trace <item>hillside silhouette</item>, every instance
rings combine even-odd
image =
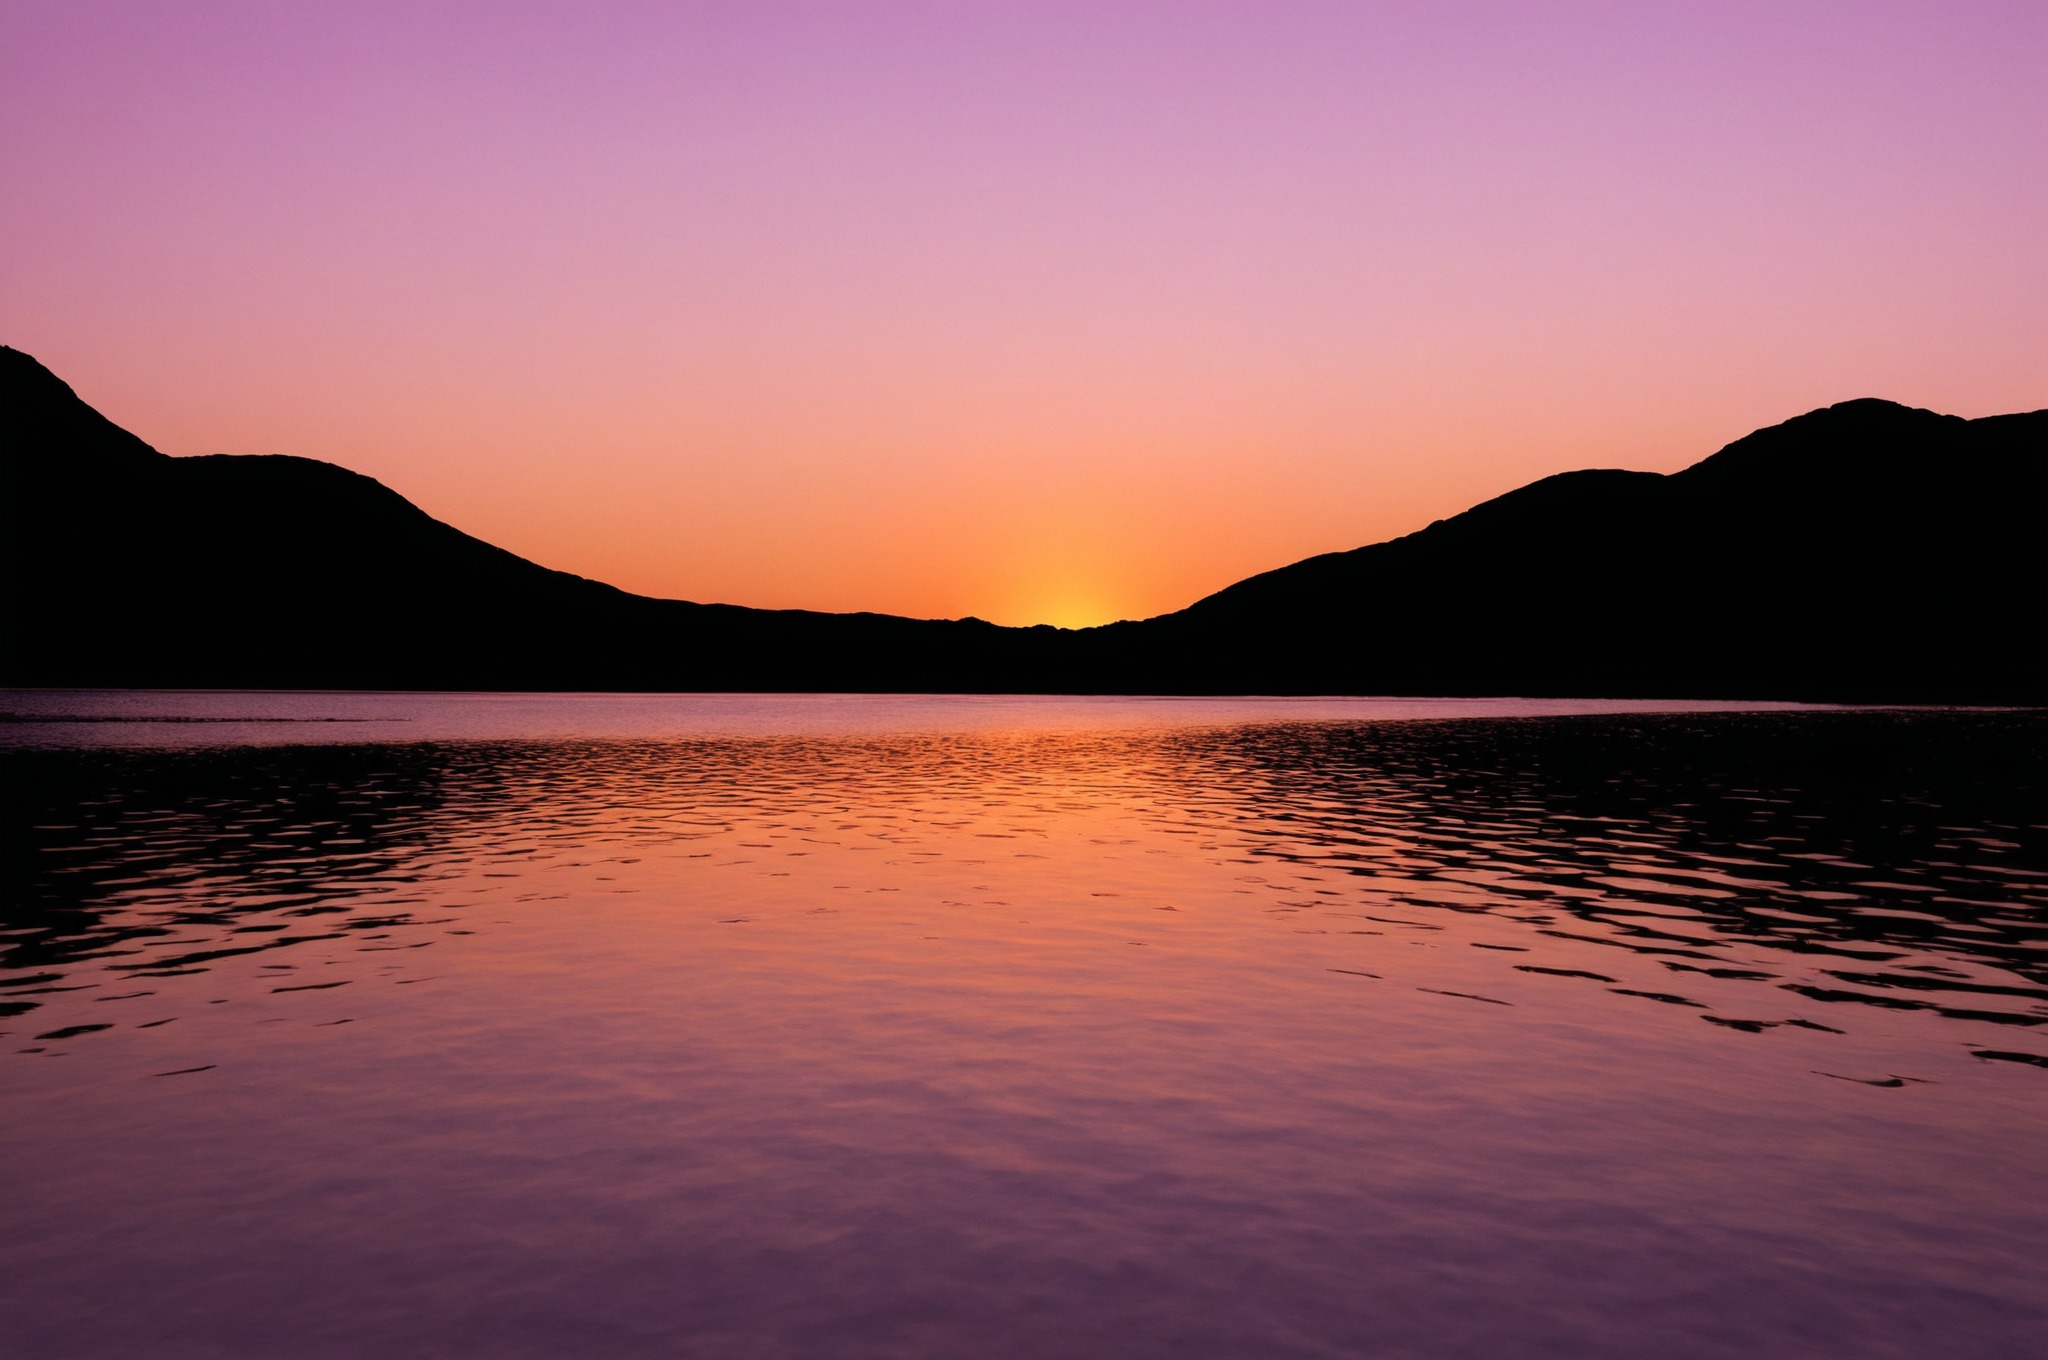
[[[20,686],[1410,694],[1788,698],[1950,702],[2048,702],[2042,545],[2048,512],[2048,411],[1966,420],[1870,399],[1841,403],[1754,433],[1678,474],[1585,470],[1544,479],[1405,537],[1255,575],[1169,616],[1075,631],[648,599],[526,561],[434,519],[377,481],[316,460],[282,456],[167,457],[106,420],[28,355],[0,346],[0,683]]]
[[[1397,540],[1296,563],[1240,582],[1179,613],[1140,625],[1130,645],[1153,659],[1181,658],[1221,690],[1252,682],[1284,691],[1827,698],[1871,701],[2042,702],[2048,694],[2048,411],[1969,420],[1867,398],[1831,406],[1756,432],[1674,475],[1596,469],[1551,476]]]
[[[1014,662],[1016,632],[985,624],[753,609],[650,599],[532,563],[435,520],[378,481],[317,460],[283,456],[166,457],[105,419],[27,354],[0,347],[0,396],[7,428],[0,600],[6,632],[0,673],[10,685],[486,689],[969,689]]]

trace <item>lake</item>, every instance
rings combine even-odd
[[[0,1334],[10,1357],[1661,1357],[2039,1357],[2048,1319],[2048,716],[2036,713],[1533,701],[106,693],[0,692],[5,910],[0,916]]]

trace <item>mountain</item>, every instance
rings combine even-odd
[[[166,457],[102,417],[30,356],[0,346],[0,684],[366,688],[1523,694],[2048,703],[2042,544],[2048,504],[2048,411],[1968,421],[1870,399],[1829,407],[1755,433],[1676,475],[1594,470],[1550,477],[1389,543],[1313,558],[1245,580],[1172,615],[1076,631],[773,610],[651,599],[533,564],[433,519],[376,481],[315,460],[275,456]]]
[[[6,436],[0,474],[0,678],[13,685],[496,689],[973,689],[992,673],[1023,672],[1029,632],[980,623],[762,610],[651,599],[531,563],[435,520],[377,481],[316,460],[279,456],[166,457],[106,420],[27,354],[0,347],[0,405]]]
[[[2045,702],[2048,690],[2048,411],[1966,420],[1873,399],[1836,404],[1754,433],[1675,475],[1595,469],[1552,476],[1394,541],[1310,559],[1242,581],[1176,614],[1136,626],[1125,645],[1160,664],[1181,664],[1221,691],[1251,683],[1281,691],[1831,698],[1870,701]]]

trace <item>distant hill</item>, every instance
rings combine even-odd
[[[1599,470],[1554,475],[1394,541],[1310,559],[1242,581],[1176,614],[1136,626],[1126,646],[1155,664],[1178,662],[1213,686],[1398,693],[1700,696],[2004,702],[2048,702],[2048,411],[1966,420],[1873,399],[1836,404],[1754,433],[1675,475]]]
[[[1398,540],[1299,562],[1239,583],[1172,615],[1076,632],[654,600],[534,564],[435,520],[374,480],[319,461],[281,456],[166,457],[105,419],[27,354],[0,346],[0,682],[13,685],[524,689],[1507,694],[2047,702],[2048,411],[1966,421],[1876,400],[1842,403],[1755,433],[1677,475],[1592,470],[1548,478]]]
[[[7,434],[0,464],[0,677],[12,685],[499,689],[966,689],[1017,664],[1021,630],[887,617],[759,610],[651,599],[532,563],[435,520],[377,481],[321,461],[285,456],[166,457],[106,420],[27,354],[0,346],[0,404]]]

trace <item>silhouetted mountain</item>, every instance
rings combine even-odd
[[[6,610],[2,673],[10,684],[214,687],[764,689],[969,687],[1002,667],[1025,630],[887,617],[759,610],[649,599],[534,564],[438,522],[375,480],[317,460],[279,456],[166,457],[107,421],[28,355],[0,347],[0,392],[6,429],[0,609]]]
[[[1846,402],[1753,434],[1677,475],[1592,470],[1548,478],[1391,542],[1308,560],[1245,580],[1174,615],[1078,631],[657,601],[533,564],[436,521],[376,481],[315,460],[273,456],[168,458],[104,419],[31,357],[0,346],[6,442],[0,473],[0,676],[9,684],[275,687],[1538,694],[2048,702],[2042,545],[2048,502],[2048,411],[1967,421],[1879,401]]]
[[[2048,698],[2048,557],[2048,412],[1967,420],[1871,399],[1827,407],[1752,434],[1676,475],[1591,470],[1552,476],[1392,542],[1307,560],[1239,583],[1177,614],[1145,624],[1129,645],[1149,658],[1176,657],[1221,690],[1249,682],[1284,691],[1836,697],[1867,700],[2040,701]]]

